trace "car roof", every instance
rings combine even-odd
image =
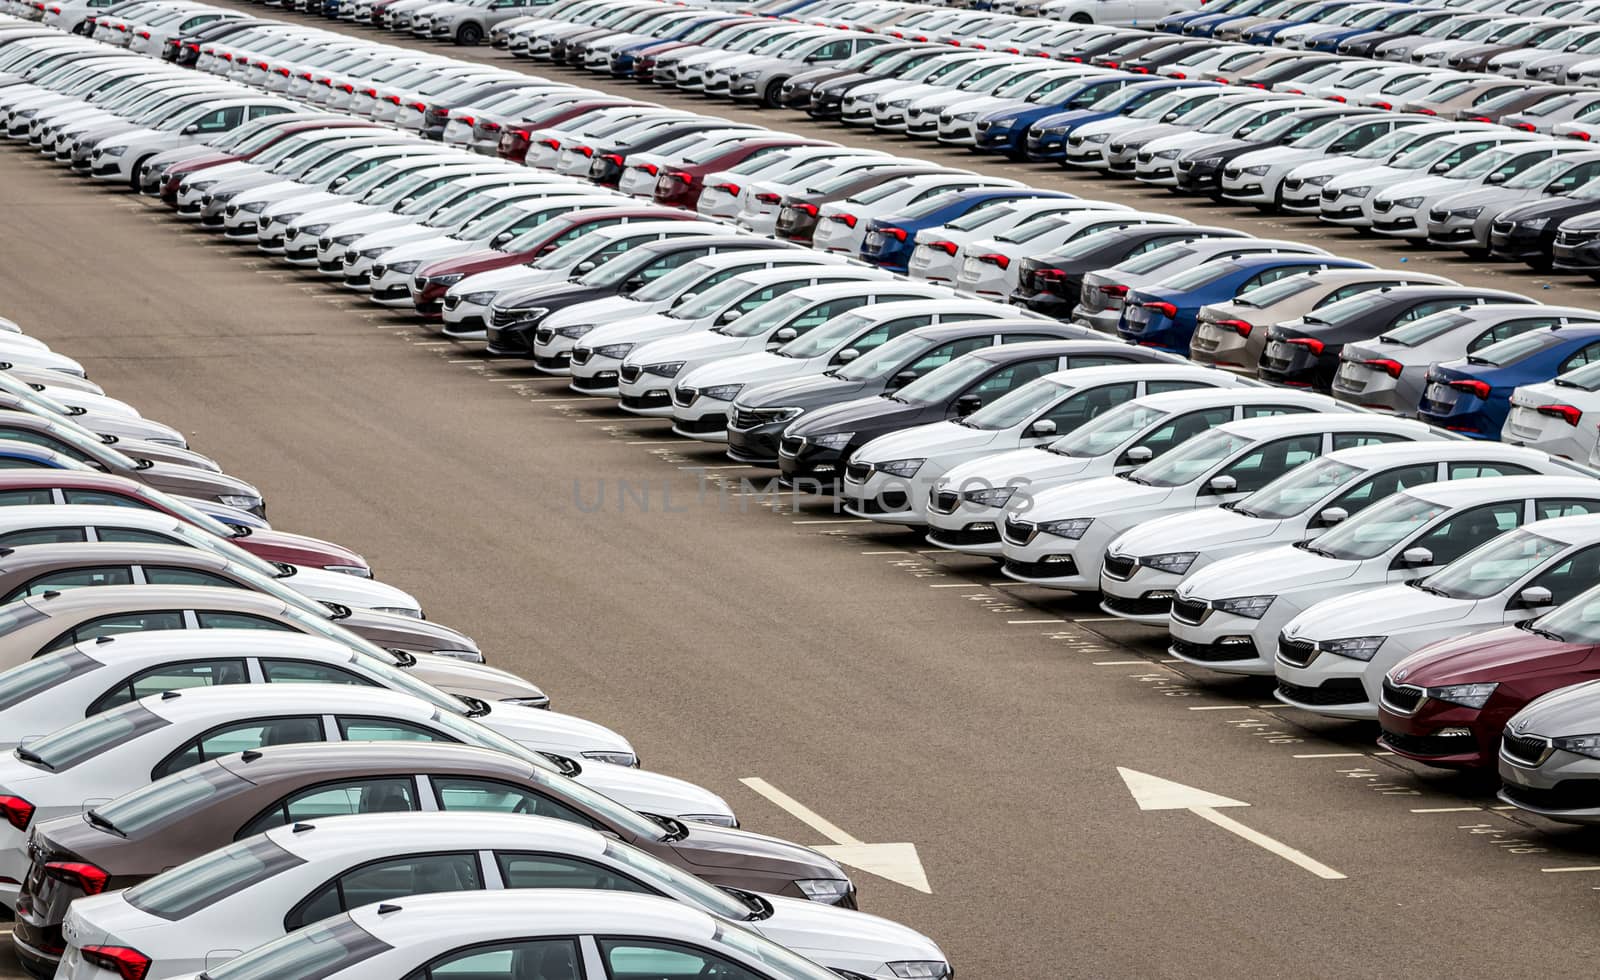
[[[186,546],[143,543],[71,542],[28,545],[11,549],[0,554],[0,572],[42,565],[101,562],[156,563],[165,561],[199,562],[220,568],[230,564],[227,560],[207,551]]]
[[[1306,390],[1251,385],[1222,388],[1201,388],[1172,391],[1144,395],[1130,402],[1174,412],[1225,405],[1289,404],[1311,407],[1320,412],[1334,413],[1355,411],[1352,407],[1322,394]],[[1148,369],[1160,365],[1135,365]]]
[[[1600,539],[1600,514],[1581,514],[1546,519],[1532,522],[1523,526],[1523,530],[1531,530],[1543,536],[1555,538],[1569,544],[1584,543]]]
[[[1363,412],[1309,413],[1230,421],[1216,428],[1254,440],[1324,431],[1362,431],[1406,434],[1422,437],[1437,437],[1436,430],[1419,421]]]
[[[712,271],[719,271],[727,267],[754,261],[770,261],[777,257],[793,260],[802,260],[794,264],[815,265],[836,265],[843,264],[841,258],[835,255],[802,248],[786,248],[777,250],[767,249],[766,251],[777,253],[752,256],[736,251],[721,252],[697,258],[688,264]]]
[[[280,612],[288,607],[284,601],[269,594],[228,587],[181,585],[115,585],[54,591],[28,597],[23,601],[51,616],[68,615],[80,610],[160,609],[201,607],[242,611],[257,610]]]
[[[525,777],[534,768],[526,760],[487,747],[447,742],[310,742],[264,747],[245,754],[229,754],[214,761],[232,773],[259,785],[288,778],[303,778],[310,772],[332,777],[354,776],[363,772],[402,773],[451,771],[480,773],[486,776]]]
[[[956,295],[952,289],[932,283],[896,278],[885,278],[860,281],[825,283],[798,288],[786,294],[784,298],[795,296],[813,300],[832,299],[838,297],[863,296],[884,292],[897,292],[911,295],[922,294],[922,302],[929,302],[955,299]]]
[[[868,265],[851,263],[823,264],[818,267],[807,266],[751,270],[730,277],[753,286],[762,286],[815,275],[826,275],[832,277],[843,275],[855,275],[859,278],[851,281],[856,285],[871,281],[896,282],[893,278]]]
[[[598,857],[604,852],[608,839],[595,830],[565,820],[513,813],[455,811],[362,813],[304,820],[271,829],[266,836],[287,851],[309,862],[337,860],[348,864],[391,854],[470,849],[558,850],[582,856]]]
[[[193,655],[268,656],[318,656],[335,655],[344,660],[358,655],[350,646],[319,636],[286,631],[251,629],[201,629],[140,631],[82,641],[75,645],[77,649],[99,660],[169,654],[174,658]]]
[[[992,320],[1029,320],[1035,318],[1042,324],[1059,322],[1019,307],[1009,307],[1002,303],[978,299],[965,299],[958,296],[953,298],[915,299],[875,304],[850,311],[857,315],[874,320],[883,320],[901,316],[931,313],[949,314],[956,313],[997,313]]]
[[[1504,476],[1430,483],[1408,488],[1398,492],[1408,493],[1438,504],[1454,507],[1521,495],[1546,497],[1571,493],[1590,494],[1600,499],[1600,481],[1580,476],[1565,477],[1540,474],[1529,476]]]
[[[636,936],[656,936],[700,944],[710,941],[718,924],[709,914],[673,900],[654,896],[610,891],[542,889],[509,889],[503,890],[409,896],[354,909],[349,914],[352,921],[379,940],[395,947],[441,942],[455,946],[499,938],[535,935],[554,936],[619,933]]]
[[[1474,460],[1541,465],[1549,464],[1553,459],[1543,451],[1486,440],[1442,440],[1444,441],[1388,443],[1350,448],[1330,453],[1330,457],[1364,468],[1375,468],[1433,460],[1445,461]],[[1576,464],[1570,464],[1576,472]]]
[[[140,704],[170,722],[256,715],[381,712],[387,716],[422,721],[432,718],[438,707],[411,695],[381,688],[336,684],[249,684],[202,687],[168,691],[141,699]]]
[[[75,505],[40,504],[28,505],[0,506],[0,531],[32,527],[86,526],[114,522],[146,529],[162,529],[195,528],[186,521],[155,509],[110,505]]]
[[[1067,338],[1062,340],[1033,341],[1022,343],[997,345],[978,349],[964,356],[977,357],[999,363],[1046,355],[1094,354],[1111,352],[1126,353],[1133,345],[1121,340],[1109,338],[1104,340]],[[1175,363],[1189,363],[1184,359],[1173,355],[1170,359]],[[1146,349],[1134,348],[1142,353],[1148,353]]]
[[[1224,386],[1238,386],[1237,377],[1219,369],[1192,363],[1173,363],[1169,364],[1138,362],[1125,363],[1064,369],[1041,376],[1040,380],[1046,379],[1080,388],[1102,383],[1127,381],[1172,379],[1179,380],[1214,379]]]

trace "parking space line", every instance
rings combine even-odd
[[[726,464],[724,465],[681,465],[676,468],[683,470],[718,470],[741,469],[754,469],[755,467],[745,464]]]
[[[1600,872],[1600,866],[1565,866],[1561,867],[1541,868],[1542,873],[1595,872]]]
[[[1445,807],[1423,808],[1412,808],[1410,812],[1418,814],[1445,813],[1472,812],[1481,812],[1483,808],[1476,806],[1465,806],[1463,807]]]
[[[930,584],[928,588],[939,589],[981,589],[986,587],[981,583],[948,583],[946,584]]]
[[[641,441],[626,441],[624,445],[637,446],[670,445],[675,444],[679,444],[680,440],[643,440]]]
[[[1047,619],[1008,620],[1006,624],[1013,625],[1057,624],[1065,622],[1064,620],[1053,618]]]
[[[1105,622],[1114,622],[1121,621],[1121,617],[1109,616],[1102,617],[1077,617],[1072,621],[1082,623]]]
[[[850,519],[799,520],[790,522],[795,525],[821,525],[844,524],[859,524],[872,523],[866,519],[852,518]]]
[[[864,556],[902,555],[909,554],[901,550],[896,549],[892,550],[870,551],[863,551],[859,553]]]
[[[1359,752],[1336,752],[1334,753],[1317,753],[1295,754],[1292,758],[1299,759],[1316,759],[1339,758],[1362,758],[1367,756],[1367,753]]]
[[[1186,710],[1195,711],[1236,710],[1250,710],[1253,706],[1240,704],[1238,705],[1218,705],[1196,706],[1189,706]],[[1142,661],[1140,663],[1147,663]]]
[[[1148,661],[1140,660],[1119,660],[1117,661],[1095,661],[1090,663],[1096,666],[1144,666]]]

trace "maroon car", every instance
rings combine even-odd
[[[88,471],[39,468],[0,471],[0,506],[66,504],[113,505],[155,510],[227,537],[232,543],[262,559],[371,577],[371,568],[360,554],[328,541],[291,533],[225,524],[202,513],[190,505],[163,492],[117,475]]]
[[[184,178],[197,171],[228,163],[249,160],[289,136],[306,131],[342,128],[380,128],[378,123],[341,116],[322,115],[303,118],[285,115],[280,122],[273,116],[275,124],[247,142],[249,149],[237,152],[219,151],[173,163],[163,172],[160,196],[168,205],[176,206],[179,185]]]
[[[502,249],[483,249],[422,266],[415,273],[411,293],[416,312],[425,317],[441,316],[443,297],[449,287],[466,276],[519,264],[527,264],[542,255],[591,231],[615,225],[642,221],[682,219],[682,212],[676,209],[640,205],[580,210],[549,221],[505,244]]]
[[[514,162],[523,163],[530,145],[539,138],[538,131],[563,124],[597,110],[641,104],[631,100],[598,98],[566,103],[548,108],[513,125],[506,125],[500,138],[496,153],[501,157]],[[553,149],[559,149],[559,142],[551,138]]]
[[[1395,666],[1385,678],[1380,703],[1381,746],[1399,755],[1436,767],[1455,769],[1496,767],[1502,732],[1509,719],[1532,700],[1553,690],[1600,678],[1600,625],[1583,618],[1583,611],[1600,605],[1599,588],[1536,620],[1432,644]]]
[[[658,177],[654,193],[655,203],[694,211],[704,186],[704,180],[707,175],[730,169],[755,156],[793,147],[831,145],[824,141],[778,137],[747,139],[731,147],[717,147],[689,157],[676,167],[661,173]]]

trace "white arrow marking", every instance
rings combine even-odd
[[[1216,810],[1225,807],[1246,807],[1250,804],[1134,770],[1118,767],[1118,772],[1140,810],[1187,810],[1251,843],[1279,856],[1323,879],[1333,880],[1344,879],[1345,875],[1319,862],[1300,851],[1255,830]]]
[[[761,778],[742,778],[741,782],[831,841],[831,845],[817,846],[817,850],[846,865],[926,894],[932,893],[915,845],[911,843],[865,843],[831,822]]]

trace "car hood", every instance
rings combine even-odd
[[[1491,210],[1508,208],[1522,201],[1539,198],[1543,194],[1537,189],[1519,190],[1506,188],[1502,186],[1494,186],[1469,189],[1442,198],[1436,202],[1434,206],[1441,209],[1450,210],[1481,205]]]
[[[637,811],[683,818],[692,815],[732,815],[733,811],[722,798],[687,781],[657,773],[599,762],[581,761],[582,772],[575,778],[581,783]],[[695,835],[699,834],[700,824],[695,824]]]
[[[272,549],[275,554],[286,555],[293,554],[301,556],[296,558],[284,557],[276,559],[296,564],[329,564],[358,566],[367,564],[365,559],[357,552],[335,543],[304,535],[274,530],[252,530],[247,536],[233,539],[233,543],[254,548]]]
[[[407,261],[429,261],[444,256],[463,254],[479,247],[479,245],[441,235],[417,241],[410,241],[396,245],[382,257],[382,262],[391,267],[397,263]],[[382,239],[378,238],[374,245],[382,243]],[[365,242],[358,242],[356,247],[361,247]]]
[[[1593,209],[1600,210],[1600,203],[1589,201],[1581,201],[1563,196],[1558,196],[1525,202],[1505,211],[1499,216],[1500,220],[1515,221],[1523,221],[1535,218],[1580,213]]]
[[[953,466],[944,473],[937,485],[943,488],[965,488],[970,489],[1009,486],[1029,487],[1034,486],[1044,487],[1090,474],[1100,475],[1100,467],[1095,465],[1102,457],[1077,457],[1058,454],[1035,448],[1012,449],[979,457]]]
[[[439,650],[460,650],[477,651],[478,647],[473,640],[456,630],[436,622],[362,608],[350,608],[349,614],[333,620],[337,625],[350,630],[378,646],[422,653]]]
[[[1325,187],[1332,189],[1361,186],[1385,187],[1392,181],[1407,179],[1416,175],[1416,171],[1400,169],[1384,166],[1363,165],[1331,180]]]
[[[1274,146],[1246,152],[1235,158],[1233,162],[1234,166],[1241,168],[1258,165],[1270,165],[1293,164],[1315,159],[1324,155],[1321,151],[1283,146]]]
[[[963,426],[953,421],[942,420],[881,436],[867,443],[854,453],[853,458],[863,462],[875,462],[977,451],[1000,440],[1002,436],[1008,434],[1005,430],[979,430]],[[1014,445],[1014,438],[1008,443]]]
[[[421,228],[416,218],[387,211],[379,211],[336,220],[322,233],[322,237],[332,238],[353,234],[365,236],[379,230],[398,229],[402,227],[408,230]],[[422,229],[429,232],[436,232],[436,229]]]
[[[1439,176],[1427,176],[1392,184],[1377,196],[1389,200],[1398,200],[1414,196],[1430,196],[1451,191],[1466,186],[1463,181]]]
[[[452,657],[421,655],[406,670],[410,675],[449,692],[469,695],[493,702],[514,698],[545,699],[545,693],[537,686],[514,674],[485,664],[473,663]],[[504,708],[517,707],[513,705],[493,704],[493,713],[498,713]]]
[[[1115,476],[1103,477],[1046,490],[1029,498],[1030,507],[1010,507],[1012,514],[1032,520],[1052,520],[1122,514],[1160,506],[1174,496],[1175,488],[1142,485]]]
[[[490,270],[472,275],[451,287],[450,292],[463,295],[482,290],[502,290],[568,282],[564,270],[536,270],[520,264],[504,268]]]
[[[1506,626],[1484,632],[1447,639],[1431,644],[1397,664],[1391,673],[1404,683],[1425,687],[1467,683],[1507,681],[1575,667],[1588,658],[1594,647],[1588,644],[1572,644],[1553,641],[1514,626]]]
[[[532,749],[578,758],[586,751],[633,751],[632,746],[623,737],[603,726],[574,716],[518,705],[500,703],[491,705],[490,713],[477,719],[482,724],[501,735]],[[584,762],[585,770],[606,763]]]
[[[742,392],[738,401],[740,405],[756,408],[790,406],[810,409],[859,398],[869,388],[868,383],[848,380],[825,374],[811,374],[804,377],[766,383]]]
[[[1140,524],[1121,535],[1112,545],[1119,554],[1137,556],[1188,551],[1204,552],[1211,548],[1249,541],[1259,541],[1270,538],[1284,523],[1280,520],[1249,517],[1221,507],[1216,507],[1198,512],[1166,515]]]
[[[876,428],[891,428],[913,424],[931,410],[932,406],[899,402],[888,398],[869,396],[820,409],[795,421],[787,431],[796,436],[813,436],[831,432],[852,431],[867,427]]]
[[[1354,576],[1362,562],[1328,558],[1291,545],[1283,545],[1221,560],[1189,575],[1179,587],[1180,594],[1208,599],[1282,592],[1346,580]]]
[[[1317,602],[1291,620],[1285,629],[1286,635],[1315,640],[1327,640],[1367,635],[1391,635],[1419,628],[1439,627],[1450,622],[1460,624],[1461,628],[1472,629],[1471,623],[1460,623],[1484,602],[1434,595],[1404,584],[1392,584],[1356,591]],[[1493,622],[1500,622],[1497,614]]]
[[[785,357],[763,350],[724,358],[693,370],[681,379],[682,384],[702,388],[715,385],[736,383],[750,385],[812,373],[816,370],[815,359]]]
[[[773,907],[772,916],[746,925],[781,945],[822,963],[846,957],[854,964],[871,960],[889,962],[945,960],[944,953],[930,939],[903,925],[874,915],[811,901],[777,896],[763,896]]]
[[[836,863],[815,850],[775,838],[735,829],[694,824],[688,837],[671,844],[672,849],[688,863],[698,867],[747,870],[790,876],[799,879],[848,877]]]
[[[279,583],[320,602],[332,602],[347,606],[371,609],[421,609],[416,599],[402,590],[377,580],[316,568],[296,567],[294,574],[278,578]]]
[[[169,463],[153,462],[149,466],[129,474],[125,474],[170,493],[187,496],[209,499],[222,495],[261,496],[260,491],[244,481],[223,473],[217,473]]]
[[[1510,720],[1508,727],[1517,731],[1555,737],[1570,735],[1593,733],[1597,728],[1596,715],[1600,708],[1600,682],[1591,681],[1558,690],[1537,698]],[[0,786],[4,786],[4,777],[0,774]]]
[[[688,331],[696,331],[696,322],[669,317],[659,313],[649,313],[614,322],[603,323],[582,338],[584,346],[592,349],[604,344],[630,342],[637,345],[650,344],[649,362],[640,359],[644,355],[642,347],[636,346],[627,361],[642,363],[655,363],[654,343],[664,342]],[[548,316],[541,326],[553,326],[559,323],[582,322],[585,318],[574,313],[570,318],[558,320],[558,313]],[[580,308],[573,307],[564,312],[571,312]]]

